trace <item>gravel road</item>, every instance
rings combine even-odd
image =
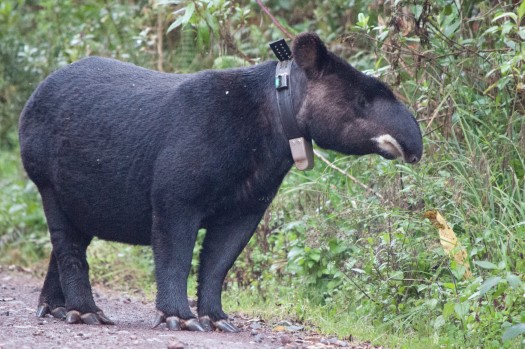
[[[21,268],[0,266],[0,349],[49,348],[165,348],[169,349],[196,348],[238,349],[261,348],[291,348],[326,349],[330,348],[381,349],[366,343],[355,343],[335,338],[324,337],[316,333],[305,331],[301,325],[286,323],[269,325],[257,319],[246,318],[238,314],[232,318],[235,325],[243,330],[239,333],[222,333],[216,332],[200,333],[184,331],[170,331],[164,328],[151,329],[151,323],[156,310],[153,303],[100,287],[94,287],[95,302],[117,325],[110,326],[69,325],[62,321],[49,317],[40,319],[35,316],[37,301],[43,280],[39,280]]]

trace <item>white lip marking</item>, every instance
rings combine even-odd
[[[376,137],[372,138],[373,141],[377,142],[379,148],[383,150],[396,157],[404,157],[404,153],[402,148],[400,145],[391,135],[387,134],[383,134],[383,135]]]

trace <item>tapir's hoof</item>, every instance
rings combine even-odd
[[[212,322],[209,316],[203,316],[198,318],[205,331],[208,332],[213,331],[214,329],[212,326]]]
[[[51,315],[56,318],[61,319],[65,319],[67,314],[67,309],[64,307],[58,307],[52,310],[51,311]]]
[[[48,304],[46,303],[42,303],[44,304],[39,305],[37,309],[36,316],[42,318],[46,316],[47,314],[51,314],[54,317],[60,319],[65,319],[66,317],[67,311],[65,307],[57,307],[51,310]]]
[[[185,330],[194,331],[203,332],[207,331],[205,329],[201,324],[196,318],[191,318],[193,319],[186,320],[182,322],[182,328]]]
[[[82,324],[80,323],[91,325],[99,325],[103,324],[108,325],[114,325],[114,322],[107,317],[101,310],[96,313],[88,313],[82,314],[76,310],[72,310],[67,313],[65,317],[66,323],[71,324]]]
[[[66,315],[66,323],[71,324],[81,323],[81,316],[80,312],[74,310],[70,310]]]
[[[49,307],[46,303],[42,303],[44,304],[39,305],[36,312],[36,316],[40,318],[42,318],[46,316],[50,311]]]
[[[171,316],[173,317],[167,317],[165,321],[168,329],[177,331],[181,330],[181,322],[179,318],[175,316]]]
[[[235,333],[240,332],[240,330],[229,322],[227,320],[223,319],[224,320],[220,320],[213,322],[213,325],[218,329],[224,332],[230,332]]]
[[[168,329],[177,331],[182,330],[195,331],[204,332],[205,328],[202,325],[197,319],[193,318],[186,320],[181,319],[176,316],[165,317],[164,313],[158,311],[155,319],[153,324],[153,328],[158,327],[161,323],[165,322]]]
[[[212,331],[216,329],[218,329],[224,332],[236,333],[241,331],[225,319],[220,320],[216,321],[212,321],[208,316],[204,316],[199,318],[199,320],[202,325],[206,331]]]

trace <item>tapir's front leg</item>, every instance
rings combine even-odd
[[[187,280],[190,270],[193,250],[199,226],[199,220],[194,213],[179,206],[171,209],[169,215],[166,209],[154,210],[153,217],[152,238],[151,242],[153,250],[155,265],[155,272],[157,284],[157,294],[156,305],[158,313],[154,323],[154,328],[162,322],[166,322],[168,328],[174,330],[205,331],[190,309],[187,297]]]
[[[227,321],[228,317],[222,310],[221,297],[222,286],[227,273],[253,234],[264,213],[266,207],[262,207],[252,212],[232,212],[209,223],[200,257],[198,296],[198,310],[200,323],[208,330],[216,328],[226,332],[238,332],[238,329]]]

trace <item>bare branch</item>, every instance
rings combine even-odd
[[[267,7],[262,4],[262,0],[257,0],[258,5],[260,6],[263,11],[267,14],[275,25],[290,39],[293,40],[295,36],[293,35],[285,29],[283,25],[272,15]]]
[[[340,168],[335,165],[327,159],[319,152],[316,150],[314,150],[314,154],[324,162],[330,167],[344,175],[366,190],[378,197],[382,200],[385,200],[383,196],[379,193],[374,190],[370,187],[363,183],[353,176],[347,172]]]

